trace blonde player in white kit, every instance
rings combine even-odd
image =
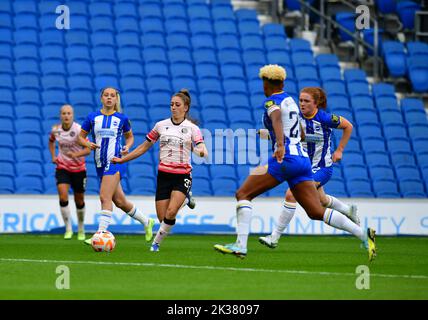
[[[156,199],[156,209],[158,218],[161,223],[160,227],[155,237],[150,250],[155,252],[159,251],[159,246],[175,224],[177,212],[186,204],[188,194],[189,194],[192,182],[190,156],[192,151],[199,156],[203,157],[207,157],[208,153],[200,130],[197,126],[186,118],[190,108],[191,100],[188,90],[182,90],[172,96],[170,105],[171,109],[171,118],[157,122],[153,129],[146,136],[147,141],[138,146],[135,150],[121,158],[114,158],[110,161],[114,163],[123,163],[136,158],[144,154],[156,141],[160,140],[160,162],[158,168]]]
[[[60,209],[64,222],[66,231],[64,235],[64,239],[71,239],[73,235],[72,224],[68,199],[68,194],[70,185],[73,189],[78,221],[78,240],[85,241],[84,223],[85,207],[84,196],[86,181],[86,168],[84,156],[89,155],[91,151],[89,148],[82,148],[77,141],[81,128],[79,124],[74,121],[74,112],[72,106],[66,104],[61,107],[60,112],[61,123],[57,125],[53,126],[49,139],[49,148],[52,158],[52,162],[56,164],[56,170],[55,174],[57,187],[59,196]],[[58,142],[58,154],[56,154],[55,147],[56,142]]]

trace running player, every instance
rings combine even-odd
[[[112,218],[113,203],[131,217],[144,225],[146,241],[150,242],[153,236],[152,231],[155,220],[149,218],[145,215],[132,203],[126,199],[125,195],[120,182],[121,178],[126,176],[126,165],[111,163],[112,158],[121,154],[127,154],[133,144],[134,140],[131,128],[130,122],[127,116],[121,113],[120,94],[115,88],[107,87],[102,90],[101,95],[102,109],[98,111],[91,113],[82,124],[82,129],[79,136],[79,143],[95,151],[95,161],[97,174],[100,180],[100,190],[101,214],[99,221],[98,231],[106,231],[111,222]],[[87,141],[86,138],[91,131],[93,142]],[[125,144],[122,148],[122,135],[125,139]],[[90,245],[90,239],[84,242]]]
[[[73,235],[71,217],[68,196],[70,185],[73,190],[78,222],[78,234],[77,239],[82,241],[85,240],[84,222],[85,208],[84,196],[86,181],[86,168],[84,156],[90,154],[90,148],[83,148],[79,145],[77,140],[81,129],[80,125],[74,121],[74,112],[71,105],[66,104],[61,107],[60,112],[60,117],[61,123],[53,126],[49,138],[49,149],[52,159],[52,163],[56,164],[55,177],[58,191],[61,214],[63,218],[65,226],[65,230],[64,239],[71,239]],[[58,154],[56,154],[56,141],[58,144]]]
[[[274,151],[273,156],[269,158],[267,167],[261,166],[255,169],[236,192],[237,206],[237,239],[235,243],[223,245],[217,244],[213,247],[222,253],[233,254],[243,259],[247,254],[247,246],[252,210],[251,200],[286,180],[295,198],[303,208],[311,219],[323,221],[333,227],[350,232],[361,240],[366,243],[370,262],[374,257],[376,252],[375,241],[375,231],[369,228],[365,231],[346,216],[332,209],[321,207],[319,196],[314,184],[310,161],[307,154],[301,145],[300,140],[299,108],[290,96],[283,91],[285,77],[285,69],[277,65],[266,65],[260,69],[260,77],[263,81],[263,87],[266,98],[263,104],[265,108],[264,123],[268,130],[272,141]]]
[[[348,205],[343,203],[339,200],[332,196],[325,194],[323,187],[331,178],[333,170],[332,164],[342,159],[344,149],[350,138],[353,128],[352,124],[346,118],[325,112],[327,101],[324,91],[318,87],[307,87],[302,90],[300,94],[300,122],[302,126],[304,139],[303,146],[308,152],[312,165],[312,169],[315,185],[318,191],[322,206],[334,209],[346,215],[359,226],[360,222],[356,212],[357,209],[355,205]],[[282,233],[289,224],[294,215],[296,208],[296,201],[290,189],[288,189],[286,194],[281,213],[275,228],[271,235],[259,238],[259,242],[271,248],[276,248]],[[332,155],[330,149],[332,128],[342,129],[343,133],[342,137],[337,148]]]
[[[193,123],[186,118],[191,105],[191,98],[189,92],[184,89],[172,96],[170,104],[171,110],[171,118],[157,122],[154,127],[146,136],[147,140],[130,153],[122,158],[116,157],[112,159],[112,163],[123,163],[136,158],[144,154],[156,141],[160,140],[160,151],[159,156],[160,160],[158,168],[156,198],[156,210],[158,218],[161,223],[160,227],[155,237],[150,250],[154,252],[159,251],[160,244],[172,229],[176,221],[176,216],[179,210],[188,203],[188,195],[190,191],[192,182],[190,156],[192,151],[200,157],[207,157],[208,155],[200,129]]]

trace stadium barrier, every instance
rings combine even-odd
[[[362,226],[370,226],[376,229],[378,235],[423,235],[428,236],[428,200],[422,199],[369,199],[354,198],[341,200],[357,204]],[[50,232],[55,233],[63,232],[63,224],[57,196],[43,195],[1,195],[0,200],[0,233]],[[236,220],[235,208],[236,202],[234,198],[226,197],[196,197],[197,204],[194,211],[186,207],[177,215],[177,224],[173,231],[175,233],[202,234],[231,234],[235,232]],[[279,198],[260,198],[253,201],[253,214],[251,222],[251,233],[270,233],[280,212],[283,200]],[[285,233],[303,235],[345,235],[320,221],[313,221],[309,219],[300,206]],[[115,208],[111,228],[112,232],[127,233],[141,233],[142,229],[137,221],[133,220],[119,209]],[[85,223],[87,232],[91,232],[97,227],[100,208],[98,196],[85,196],[86,210]],[[136,204],[143,212],[156,219],[154,197],[142,196],[128,196],[129,200]],[[73,223],[76,228],[76,215],[73,201],[70,201]]]

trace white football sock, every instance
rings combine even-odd
[[[72,224],[70,210],[69,205],[65,206],[60,206],[60,210],[65,226],[66,233],[67,232],[72,231]]]
[[[126,213],[130,216],[130,217],[138,221],[146,226],[147,225],[149,220],[147,216],[142,213],[134,204],[133,207],[129,212]]]
[[[344,214],[348,216],[350,214],[351,208],[350,206],[342,202],[333,196],[327,195],[326,196],[329,201],[329,205],[328,203],[327,208],[331,208]]]
[[[327,208],[324,213],[323,219],[325,223],[329,225],[338,229],[346,231],[354,235],[363,241],[365,236],[362,228],[353,222],[347,217],[345,215],[341,214],[333,209]]]
[[[106,231],[108,227],[111,222],[112,218],[112,211],[108,210],[102,210],[101,213],[101,215],[99,219],[99,224],[98,231]]]
[[[169,233],[173,226],[173,224],[167,224],[163,221],[162,221],[158,231],[154,239],[153,243],[161,244],[161,243],[164,239]],[[175,224],[175,219],[174,222]]]
[[[297,204],[285,201],[283,203],[282,210],[275,228],[271,234],[273,242],[277,242],[280,238],[283,232],[289,224],[295,213]]]
[[[78,232],[84,232],[84,221],[85,211],[85,207],[84,207],[80,209],[76,209],[78,220]]]
[[[237,223],[236,227],[237,235],[237,244],[243,249],[247,249],[247,244],[250,226],[250,222],[252,214],[252,205],[251,201],[245,200],[240,200],[237,204]]]

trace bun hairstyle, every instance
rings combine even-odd
[[[115,92],[117,96],[117,102],[114,108],[115,111],[117,112],[121,112],[121,101],[120,94],[119,90],[113,87],[106,87],[101,90],[101,97],[102,97],[105,90],[107,89],[111,89],[115,90]]]
[[[324,111],[327,107],[327,100],[325,92],[319,87],[305,87],[300,91],[309,94],[313,98],[318,109],[324,109]]]
[[[188,108],[188,109],[185,116],[186,119],[195,124],[198,125],[198,121],[194,119],[188,115],[190,110],[191,102],[191,98],[190,93],[188,89],[183,88],[183,89],[173,95],[179,97],[183,100],[184,106],[185,104]]]

